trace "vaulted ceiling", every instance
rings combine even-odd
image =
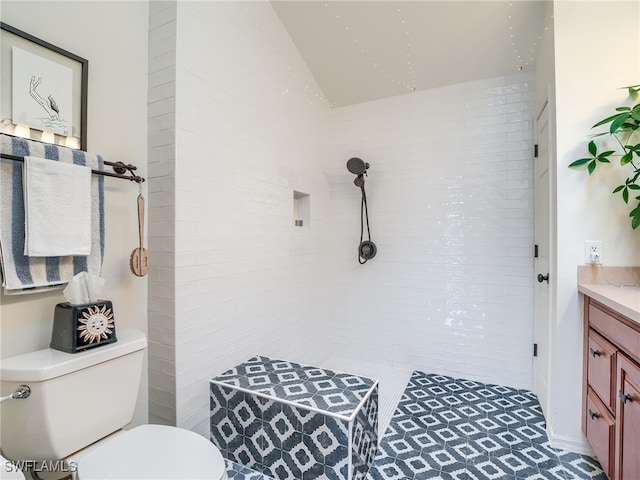
[[[481,0],[469,1],[443,0],[437,1],[271,1],[274,8],[303,57],[330,104],[334,106],[342,106],[440,86],[534,70],[537,47],[546,28],[551,28],[552,21],[548,1],[485,1]]]

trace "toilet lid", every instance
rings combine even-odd
[[[82,480],[126,479],[225,479],[225,462],[219,450],[209,441],[196,433],[178,428],[159,425],[142,425],[109,440],[79,460],[78,475]]]

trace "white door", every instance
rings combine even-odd
[[[537,256],[534,260],[534,323],[533,333],[534,342],[537,346],[537,356],[533,356],[533,391],[537,395],[545,416],[548,417],[551,352],[550,348],[552,332],[550,326],[550,292],[549,285],[556,280],[549,275],[550,226],[550,162],[549,137],[550,133],[549,116],[549,109],[546,101],[537,118],[536,127],[538,154],[534,161],[535,228],[534,239],[537,249]]]

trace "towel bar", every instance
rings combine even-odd
[[[112,162],[104,161],[104,164],[110,166],[114,169],[115,173],[92,169],[92,174],[124,179],[141,183],[145,181],[145,178],[137,175],[133,172],[138,168],[136,166],[129,164],[125,164],[122,162]],[[7,154],[0,154],[0,158],[16,161],[24,162],[24,157]],[[127,171],[131,175],[124,175]]]

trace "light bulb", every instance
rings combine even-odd
[[[77,137],[67,136],[65,140],[65,146],[71,148],[76,149],[80,149],[79,140]]]
[[[55,141],[55,136],[53,132],[49,131],[42,131],[41,137],[41,141],[45,143],[54,143]]]
[[[30,138],[30,129],[27,125],[21,124],[17,124],[14,129],[14,135],[19,137],[26,138]]]

